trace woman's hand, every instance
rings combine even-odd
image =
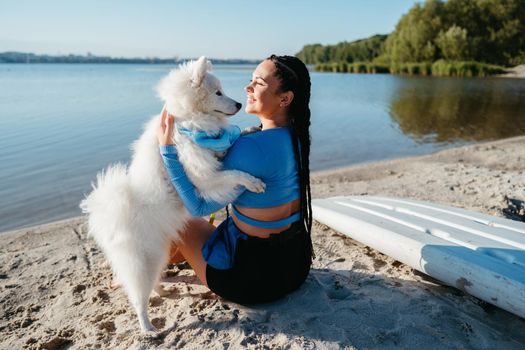
[[[165,107],[164,107],[161,113],[160,123],[159,128],[158,135],[158,139],[159,145],[170,145],[174,143],[172,138],[173,134],[174,118],[172,115],[169,115]]]

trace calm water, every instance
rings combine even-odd
[[[112,162],[129,160],[129,145],[141,132],[142,124],[151,116],[159,112],[162,106],[153,89],[158,80],[173,67],[143,65],[3,65],[0,70],[0,231],[79,215],[78,203],[88,191],[97,172]],[[423,154],[458,145],[525,134],[525,80],[497,79],[412,78],[386,75],[356,75],[312,73],[312,142],[311,169],[318,170],[404,156]],[[243,86],[250,79],[252,66],[223,67],[214,67],[228,94],[244,104]],[[231,120],[242,127],[258,124],[255,117],[240,113]]]

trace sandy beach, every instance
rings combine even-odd
[[[162,284],[173,292],[167,297],[152,296],[149,309],[151,318],[160,331],[155,335],[141,335],[136,317],[121,288],[110,288],[111,272],[95,243],[86,236],[85,220],[81,217],[0,234],[0,349],[180,349],[393,349],[525,349],[525,320],[414,271],[409,267],[315,222],[313,235],[316,257],[307,281],[299,290],[276,302],[250,307],[242,306],[220,299],[200,284],[186,263],[169,266]],[[436,202],[494,215],[525,221],[524,209],[511,205],[508,198],[525,201],[525,136],[446,150],[431,155],[386,161],[315,173],[312,178],[313,198],[341,195],[376,195],[401,197]]]
[[[509,78],[525,78],[525,65],[519,65],[517,66],[516,66],[507,70],[507,73],[500,75],[500,77]]]

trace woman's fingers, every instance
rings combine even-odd
[[[158,136],[159,144],[164,144],[164,145],[173,143],[172,138],[173,133],[174,117],[168,113],[164,105],[161,114],[159,132]]]
[[[161,117],[160,122],[162,129],[162,131],[163,129],[164,131],[165,121],[167,114],[166,106],[164,105],[162,110],[161,113]]]
[[[168,114],[166,118],[165,127],[165,139],[171,143],[172,141],[173,130],[174,120],[173,116],[172,116]]]
[[[166,133],[165,128],[165,120],[167,113],[165,106],[164,104],[161,114],[160,123],[158,131],[158,140],[159,144],[164,145],[166,144],[166,140],[165,133]]]

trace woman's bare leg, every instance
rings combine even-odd
[[[193,218],[188,223],[185,230],[180,234],[181,240],[177,245],[179,251],[195,272],[197,276],[204,285],[208,286],[206,279],[206,266],[207,264],[202,255],[201,250],[204,244],[213,232],[215,230],[215,226],[211,224],[207,221],[201,218]]]
[[[173,264],[180,263],[186,260],[184,256],[182,254],[179,248],[175,242],[173,242],[171,243],[170,252],[170,257],[169,262]]]

